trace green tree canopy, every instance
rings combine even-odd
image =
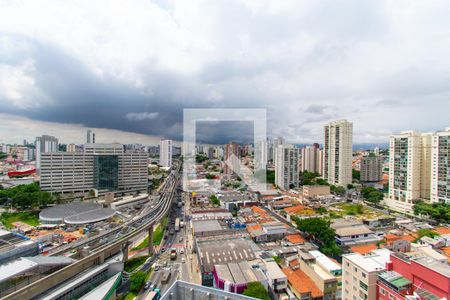
[[[310,237],[321,245],[321,251],[326,255],[332,255],[337,256],[341,254],[341,250],[336,243],[335,238],[335,230],[330,227],[330,222],[322,218],[316,218],[300,219],[296,217],[294,219],[297,225],[297,228],[301,231],[307,233]]]
[[[429,204],[422,201],[419,201],[414,204],[413,209],[415,215],[422,215],[427,216],[431,219],[435,220],[440,223],[450,223],[450,205],[445,203],[441,203],[441,202]]]
[[[259,282],[249,282],[246,289],[244,290],[243,295],[259,299],[266,300],[270,300],[268,293],[263,285]]]

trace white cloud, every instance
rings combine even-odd
[[[125,117],[129,120],[132,121],[136,121],[151,120],[156,119],[159,115],[159,113],[157,112],[141,112],[139,113],[127,113]]]
[[[450,79],[450,20],[448,16],[450,2],[443,0],[432,1],[412,0],[277,1],[223,0],[214,1],[198,0],[62,1],[50,0],[17,2],[0,1],[0,110],[33,117],[32,112],[41,107],[56,107],[67,98],[62,92],[53,97],[48,89],[36,84],[47,75],[35,65],[40,47],[50,45],[63,51],[103,82],[119,82],[149,99],[144,103],[134,103],[135,99],[124,97],[131,107],[123,119],[133,121],[160,120],[168,135],[180,130],[180,120],[162,117],[165,111],[158,108],[159,113],[148,112],[156,105],[164,106],[171,112],[178,108],[207,105],[218,107],[268,107],[269,129],[275,134],[285,134],[290,141],[307,142],[322,141],[322,124],[334,118],[346,118],[355,122],[355,142],[387,141],[387,133],[404,129],[435,130],[448,126]],[[52,83],[63,81],[66,74],[59,74],[60,78],[51,77]],[[80,96],[87,94],[97,96],[95,92],[88,91]],[[36,42],[36,50],[27,43]],[[18,109],[12,112],[8,105]]]

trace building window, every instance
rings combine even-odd
[[[368,290],[368,288],[367,284],[363,283],[365,282],[360,281],[360,287],[366,291]]]
[[[366,278],[367,274],[366,276],[366,273],[362,273],[362,277],[365,278]]]
[[[354,272],[357,273],[357,269],[358,268],[354,267]]]
[[[391,294],[389,294],[389,299],[393,300],[394,299],[396,298]]]
[[[382,288],[380,288],[380,294],[385,295],[386,294],[386,290]]]

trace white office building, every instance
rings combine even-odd
[[[55,136],[44,135],[40,137],[36,137],[35,145],[36,155],[36,172],[40,174],[41,164],[41,154],[45,152],[45,153],[52,152],[57,152],[58,150],[58,140]]]
[[[84,152],[54,152],[42,153],[41,186],[42,190],[46,191],[62,193],[71,192],[87,192],[93,189],[103,192],[109,191],[116,192],[128,192],[139,191],[143,192],[147,191],[148,183],[148,153],[141,151],[137,151],[125,152],[122,144],[86,144]]]
[[[299,185],[299,169],[300,149],[294,147],[290,145],[279,145],[275,152],[275,184],[281,188],[287,190],[293,188],[297,188]]]
[[[172,165],[172,140],[161,140],[160,143],[160,164],[162,167],[166,167],[170,168]]]
[[[324,156],[323,175],[325,179],[327,179],[330,184],[345,186],[352,183],[352,151],[353,129],[353,123],[346,120],[332,121],[324,127],[324,132],[325,136],[324,143]]]

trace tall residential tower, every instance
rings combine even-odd
[[[299,171],[300,149],[294,147],[290,145],[279,145],[275,151],[275,184],[281,188],[287,190],[293,188],[297,188],[299,185]]]
[[[172,140],[161,140],[160,143],[160,165],[163,167],[169,167],[169,169],[172,165]]]
[[[323,175],[325,179],[327,179],[330,184],[345,186],[352,183],[352,151],[353,129],[353,123],[349,122],[346,120],[340,120],[338,121],[330,122],[329,124],[325,125],[324,130],[325,137],[324,142],[324,154]]]

